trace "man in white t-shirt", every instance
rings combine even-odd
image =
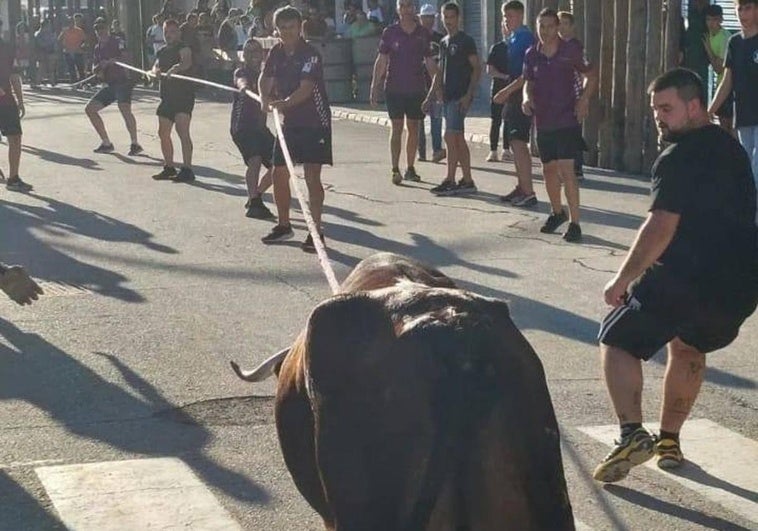
[[[153,15],[153,24],[147,29],[146,36],[146,42],[148,45],[148,52],[149,64],[153,64],[155,62],[157,53],[159,49],[166,45],[162,27],[163,21],[163,17],[159,14]]]

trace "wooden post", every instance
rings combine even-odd
[[[643,126],[645,110],[644,100],[645,60],[645,47],[647,8],[646,2],[638,0],[629,3],[629,35],[627,43],[626,112],[624,127],[624,140],[625,146],[623,160],[623,170],[638,173],[642,172]]]
[[[586,56],[599,72],[600,66],[601,33],[602,29],[601,22],[601,0],[575,0],[576,7],[583,12],[584,26],[583,24],[585,49]],[[591,102],[589,114],[583,126],[584,137],[587,143],[588,151],[586,158],[586,163],[591,166],[598,166],[598,145],[599,125],[601,118],[601,110],[596,96]]]
[[[612,118],[612,168],[620,170],[623,166],[626,94],[626,74],[629,0],[615,0],[614,5],[614,36],[615,42],[613,58],[613,73]]]
[[[601,45],[599,65],[600,69],[600,80],[598,98],[598,107],[600,118],[598,137],[598,159],[597,163],[599,167],[608,168],[613,168],[612,148],[613,142],[613,120],[612,107],[614,72],[613,64],[614,54],[614,46],[616,42],[614,30],[614,4],[609,1],[597,2],[602,4]]]
[[[648,103],[648,98],[646,92],[648,86],[661,72],[663,45],[661,38],[663,26],[662,10],[663,6],[663,0],[648,0],[647,26],[646,63],[643,101],[645,110],[643,171],[648,172],[658,155],[658,135],[652,112]]]
[[[681,33],[683,29],[683,21],[681,17],[682,0],[666,0],[665,4],[665,55],[664,70],[668,70],[679,65],[680,43]]]

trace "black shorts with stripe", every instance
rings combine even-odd
[[[294,163],[332,165],[333,161],[332,152],[332,136],[331,129],[316,127],[289,127],[285,125],[283,132],[290,155]],[[274,143],[273,162],[274,166],[285,166],[286,163],[278,135]]]
[[[14,136],[21,135],[22,131],[19,114],[19,107],[14,103],[9,105],[4,104],[0,106],[0,133],[5,136]]]
[[[602,322],[598,336],[600,343],[622,349],[640,359],[647,360],[674,338],[678,338],[683,342],[703,353],[707,353],[726,347],[737,337],[741,325],[755,310],[758,303],[758,279],[746,276],[740,287],[727,287],[725,282],[722,290],[705,295],[697,285],[682,281],[681,277],[660,267],[654,267],[649,270],[630,287],[626,302],[609,313]],[[733,279],[729,279],[729,286],[737,286]]]

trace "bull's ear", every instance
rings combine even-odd
[[[316,307],[309,318],[306,333],[305,367],[310,376],[309,380],[322,389],[341,388],[353,378],[365,373],[369,368],[380,364],[386,354],[386,348],[396,337],[391,319],[382,302],[366,294],[347,294],[334,297]]]

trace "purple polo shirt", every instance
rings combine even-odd
[[[120,61],[126,46],[123,40],[114,36],[109,36],[105,42],[98,42],[94,48],[93,57],[93,62],[96,66],[102,61],[115,59]],[[106,83],[111,84],[125,82],[128,78],[126,70],[116,65],[112,65],[105,68],[103,72],[103,79]]]
[[[527,51],[524,62],[524,80],[533,82],[533,98],[535,123],[538,130],[553,130],[580,126],[575,114],[575,106],[577,98],[575,91],[575,73],[587,73],[592,67],[584,60],[582,48],[575,43],[559,40],[558,50],[551,58],[542,54],[542,45],[538,43]]]
[[[431,45],[431,33],[421,25],[417,25],[413,32],[408,33],[403,30],[398,22],[388,27],[383,31],[379,46],[379,53],[389,57],[388,71],[385,86],[385,93],[408,95],[413,94],[425,94],[426,88],[424,58],[433,56],[434,52]]]
[[[274,77],[275,83],[276,99],[285,99],[297,90],[302,80],[309,80],[315,82],[311,97],[301,104],[283,111],[285,122],[288,127],[298,127],[331,129],[331,112],[325,88],[323,77],[323,61],[318,51],[301,38],[294,51],[291,55],[286,52],[282,43],[278,43],[271,50],[263,68],[262,77]]]
[[[0,87],[4,91],[4,95],[0,97],[0,106],[16,106],[16,101],[12,92],[12,87],[10,79],[13,73],[14,59],[13,51],[10,45],[4,41],[0,39]]]
[[[231,123],[230,127],[232,135],[244,130],[258,130],[265,126],[265,118],[261,110],[260,104],[245,94],[237,91],[234,95],[231,117]],[[234,76],[235,82],[240,79],[246,79],[249,89],[257,93],[257,84],[259,73],[245,66],[235,70]]]

